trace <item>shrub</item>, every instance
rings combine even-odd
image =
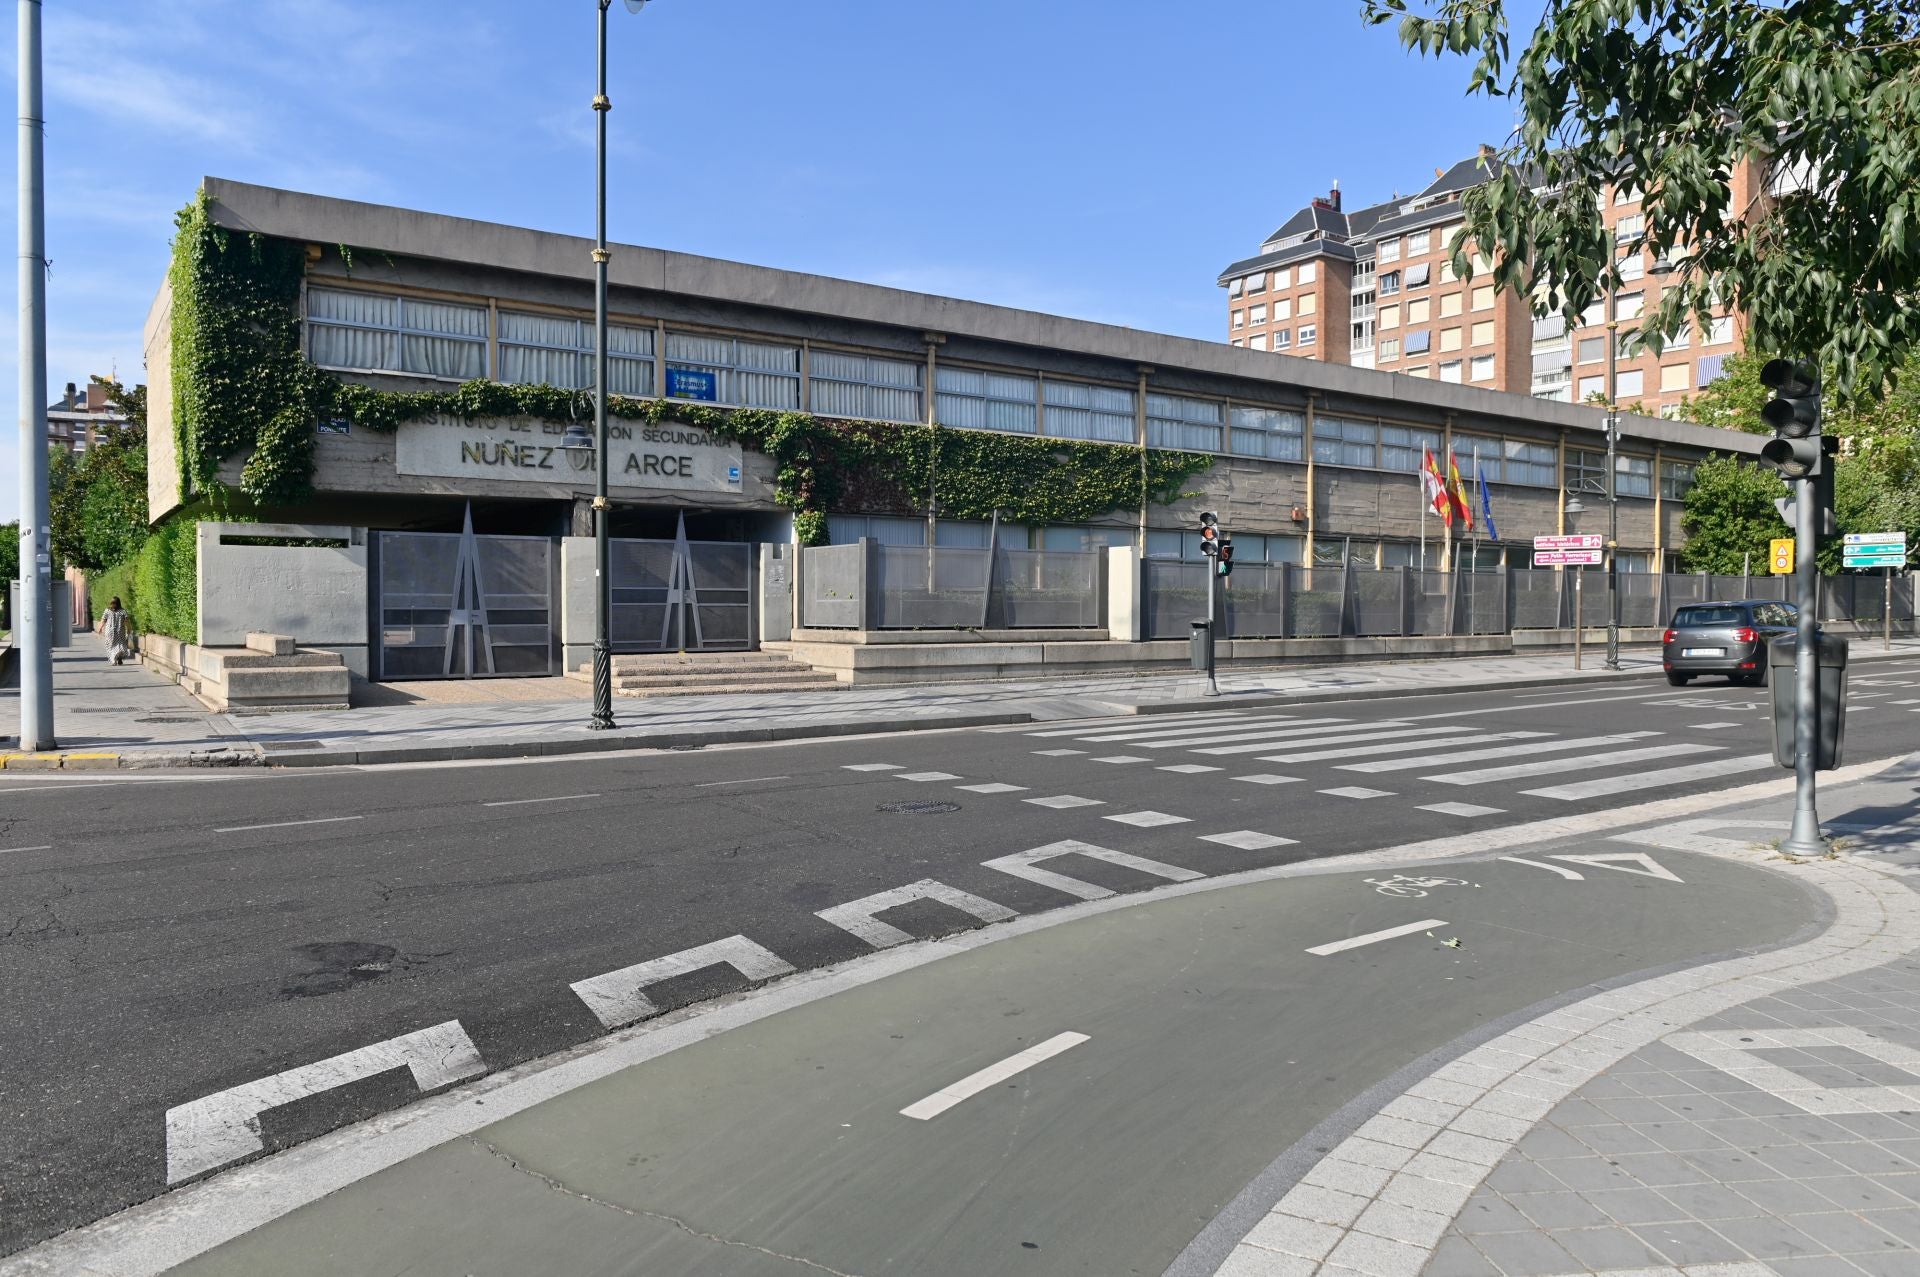
[[[135,556],[90,578],[89,604],[96,620],[111,597],[118,595],[129,612],[135,633],[158,633],[190,643],[198,642],[196,582],[197,564],[197,523],[191,519],[177,518],[157,526]]]

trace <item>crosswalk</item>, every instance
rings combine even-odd
[[[1704,735],[1688,740],[1692,728],[1712,733],[1745,725],[1721,721],[1678,728],[1581,734],[1513,724],[1511,720],[1428,716],[1363,721],[1304,709],[1293,714],[1244,710],[1100,721],[1024,732],[1039,745],[1032,753],[1090,767],[1148,765],[1163,771],[1264,785],[1302,784],[1316,793],[1358,802],[1404,797],[1423,810],[1462,816],[1500,814],[1507,808],[1484,803],[1434,802],[1433,787],[1571,803],[1762,772],[1775,766],[1771,753],[1743,752],[1738,736]],[[1408,793],[1353,783],[1353,775],[1398,782]],[[1268,764],[1287,766],[1286,774],[1264,769]],[[1709,702],[1725,714],[1727,703]],[[1312,765],[1325,765],[1321,780]]]

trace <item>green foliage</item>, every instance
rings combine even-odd
[[[1736,575],[1749,563],[1766,565],[1770,539],[1791,535],[1772,504],[1775,499],[1786,495],[1786,486],[1770,468],[1735,456],[1710,455],[1696,468],[1694,485],[1686,494],[1681,524],[1687,538],[1681,552],[1684,571]]]
[[[295,504],[310,493],[315,421],[323,414],[345,414],[361,429],[390,433],[406,422],[441,415],[464,419],[522,417],[561,422],[592,417],[592,397],[586,391],[475,380],[446,392],[392,392],[343,381],[309,362],[301,351],[297,301],[303,261],[300,246],[256,235],[237,235],[211,223],[203,194],[178,215],[172,272],[174,417],[185,488],[221,503],[217,469],[226,458],[250,450],[239,485],[245,496],[261,506]],[[918,512],[933,498],[950,517],[986,518],[997,508],[1021,523],[1083,522],[1109,512],[1177,498],[1184,483],[1212,465],[1204,454],[1147,450],[1127,446],[817,417],[807,414],[609,396],[610,418],[649,424],[681,422],[764,453],[777,464],[775,500],[794,511],[803,544],[825,540],[824,511]]]
[[[197,519],[177,515],[154,529],[135,556],[93,577],[89,584],[90,604],[96,619],[111,597],[119,596],[130,614],[135,632],[164,634],[188,643],[198,642],[196,582],[197,556]]]
[[[147,535],[147,469],[144,386],[128,391],[116,382],[95,378],[109,389],[109,399],[128,413],[128,425],[95,441],[86,452],[77,456],[57,448],[50,453],[50,487],[53,553],[59,561],[93,573],[128,559],[139,550]]]
[[[1759,413],[1772,394],[1761,382],[1759,375],[1767,357],[1744,352],[1726,358],[1720,376],[1682,404],[1680,410],[1682,419],[1706,426],[1759,434],[1772,434]]]
[[[0,525],[0,630],[10,629],[10,618],[7,614],[10,606],[9,600],[11,592],[7,584],[19,577],[19,523],[16,521]]]
[[[1550,0],[1517,59],[1511,51],[1507,0],[1364,0],[1369,23],[1399,19],[1402,43],[1427,55],[1473,58],[1467,92],[1514,97],[1518,124],[1489,181],[1464,195],[1465,227],[1452,243],[1456,273],[1469,275],[1468,244],[1485,248],[1499,286],[1541,295],[1541,312],[1578,316],[1620,278],[1596,198],[1615,182],[1643,191],[1647,249],[1680,267],[1639,329],[1654,350],[1687,319],[1726,302],[1749,316],[1751,349],[1818,357],[1834,370],[1835,390],[1843,403],[1879,395],[1920,341],[1920,15],[1912,0]],[[1784,176],[1783,192],[1769,198],[1764,174],[1747,191],[1728,184],[1749,160]]]

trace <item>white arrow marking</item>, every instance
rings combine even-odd
[[[1498,857],[1502,861],[1545,869],[1570,880],[1583,881],[1585,876],[1574,870],[1540,861],[1518,857]]]
[[[401,1067],[409,1068],[420,1091],[429,1092],[487,1072],[479,1052],[458,1021],[451,1021],[210,1095],[171,1109],[166,1113],[168,1184],[172,1186],[264,1149],[259,1120],[266,1111]]]
[[[1684,881],[1644,852],[1571,855],[1553,855],[1553,859],[1571,862],[1679,883]]]
[[[1204,874],[1074,840],[1067,840],[983,862],[983,866],[1056,889],[1084,900],[1102,899],[1116,894],[1106,888],[1038,867],[1040,862],[1075,853],[1177,882],[1202,878]]]
[[[874,914],[922,899],[934,900],[971,915],[983,923],[1001,922],[1017,916],[1015,911],[975,895],[930,879],[924,879],[903,887],[877,893],[818,912],[816,916],[855,935],[878,949],[905,943],[915,938],[910,933],[878,920]]]
[[[768,950],[738,934],[717,941],[584,980],[570,985],[606,1027],[614,1028],[659,1014],[660,1010],[642,991],[652,984],[715,965],[729,964],[750,981],[764,981],[792,973],[796,968]]]

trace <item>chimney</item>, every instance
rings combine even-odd
[[[1332,184],[1329,196],[1330,207],[1335,211],[1341,211],[1341,194],[1337,178]]]
[[[1493,156],[1494,152],[1494,148],[1487,143],[1480,143],[1478,149],[1478,158],[1483,162]]]
[[[68,382],[65,389],[65,399],[63,407],[70,410],[76,407],[77,395],[77,388],[76,383]]]
[[[86,391],[86,407],[89,412],[103,411],[107,406],[107,393],[104,386],[96,382],[90,382]]]

